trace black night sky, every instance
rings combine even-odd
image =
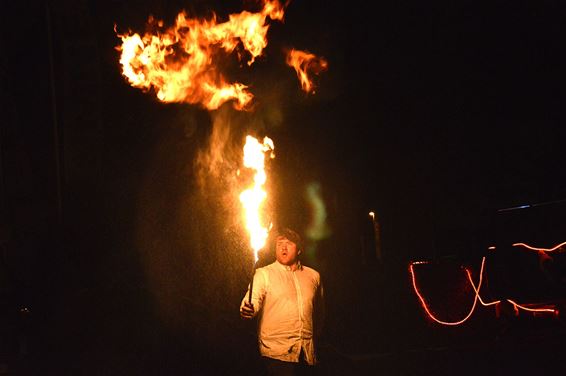
[[[229,188],[237,165],[234,156],[247,132],[274,139],[276,155],[270,166],[275,223],[293,227],[306,236],[314,214],[304,192],[316,183],[326,210],[327,237],[312,243],[306,262],[319,270],[325,282],[328,316],[321,352],[325,374],[447,375],[467,373],[509,374],[518,370],[558,372],[566,368],[556,358],[564,349],[562,320],[530,315],[497,318],[492,308],[479,307],[468,322],[451,328],[428,320],[413,290],[408,266],[411,261],[431,261],[421,280],[428,280],[435,312],[451,321],[465,316],[473,295],[459,266],[464,264],[476,273],[489,245],[504,250],[493,261],[504,270],[490,275],[493,296],[500,294],[531,302],[560,299],[566,290],[542,288],[535,259],[504,251],[514,242],[528,241],[547,248],[565,240],[566,165],[562,60],[565,40],[559,36],[566,9],[560,1],[356,1],[290,0],[283,23],[271,22],[265,54],[251,66],[226,63],[231,78],[248,84],[257,101],[254,112],[236,112],[229,103],[212,112],[193,105],[160,103],[153,95],[131,87],[120,73],[117,30],[143,32],[150,14],[170,24],[181,10],[203,18],[215,12],[220,20],[258,5],[252,1],[188,0],[20,1],[0,4],[0,162],[1,322],[0,375],[171,375],[262,374],[256,354],[255,325],[239,319],[238,308],[250,277],[252,261]],[[316,95],[302,93],[294,72],[285,65],[283,51],[292,46],[327,58],[329,69],[316,78]],[[219,173],[202,174],[207,149],[219,131],[228,140]],[[383,260],[377,260],[370,211],[378,213]],[[551,360],[531,350],[550,343],[556,353]],[[439,293],[445,277],[455,282],[449,298]],[[214,125],[219,119],[230,126],[219,129]],[[518,361],[515,354],[530,353]]]

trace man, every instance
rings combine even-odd
[[[249,289],[242,301],[240,309],[242,319],[250,319],[257,315],[259,316],[258,334],[259,349],[269,375],[295,375],[304,370],[311,372],[317,361],[315,348],[316,338],[320,333],[323,317],[323,290],[319,273],[315,270],[301,264],[299,257],[302,252],[302,244],[300,236],[294,230],[282,229],[275,238],[275,249],[276,261],[262,268],[258,268],[254,276],[252,296],[252,304],[249,303]]]

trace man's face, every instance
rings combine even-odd
[[[276,260],[280,263],[284,265],[290,266],[298,262],[298,257],[300,253],[295,243],[282,236],[276,237]]]

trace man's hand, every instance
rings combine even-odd
[[[252,319],[254,315],[255,311],[253,305],[247,301],[245,303],[244,301],[244,306],[241,307],[240,311],[240,315],[242,319]]]

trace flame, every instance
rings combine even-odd
[[[188,18],[184,11],[178,14],[174,26],[164,30],[162,21],[149,17],[148,24],[150,29],[157,30],[153,34],[149,32],[141,36],[130,31],[123,35],[118,34],[122,41],[122,45],[115,48],[121,52],[120,62],[123,74],[132,86],[147,91],[153,88],[159,100],[166,102],[176,102],[199,104],[210,110],[216,109],[227,101],[234,100],[234,107],[240,110],[245,109],[253,98],[246,85],[237,82],[229,83],[215,63],[221,52],[231,53],[240,45],[251,55],[247,65],[251,65],[267,45],[266,35],[268,30],[267,18],[282,21],[284,16],[284,7],[276,0],[264,0],[263,9],[255,13],[246,11],[230,15],[227,22],[217,23],[215,14],[210,20]]]
[[[270,157],[274,158],[274,145],[272,140],[265,136],[262,144],[255,138],[248,135],[246,138],[246,143],[244,147],[244,154],[243,163],[245,167],[255,171],[253,185],[240,194],[240,200],[243,205],[245,214],[246,228],[250,235],[250,240],[251,246],[254,252],[255,262],[258,262],[258,251],[265,245],[268,234],[268,227],[263,225],[261,216],[262,210],[262,205],[267,198],[267,194],[263,187],[267,180],[267,175],[265,171],[265,157],[266,153],[270,152]]]
[[[309,77],[309,73],[313,73],[317,75],[328,68],[328,64],[326,60],[309,52],[292,49],[287,53],[286,62],[287,64],[295,69],[303,90],[308,93],[314,93],[314,85],[312,81]]]

